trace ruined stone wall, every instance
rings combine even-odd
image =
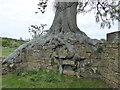
[[[46,45],[42,46],[38,45],[35,45],[29,48],[28,49],[24,48],[21,50],[21,54],[16,58],[14,60],[12,64],[7,64],[3,65],[3,74],[6,74],[10,72],[15,72],[21,70],[40,70],[38,69],[51,70],[49,69],[59,70],[61,64],[63,71],[62,69],[62,73],[66,73],[70,74],[72,71],[72,75],[75,75],[76,73],[76,72],[80,71],[80,73],[83,72],[83,73],[87,71],[89,72],[90,71],[84,68],[86,67],[83,67],[91,62],[89,58],[91,57],[91,54],[94,50],[93,46],[85,44],[75,43],[74,44],[70,46],[62,45],[63,44],[59,45],[56,46],[55,43],[52,45]],[[73,49],[74,50],[69,50],[68,47],[72,47]],[[55,42],[57,41],[52,41]],[[78,66],[76,65],[79,64]]]
[[[119,35],[120,37],[120,31],[116,32],[115,32],[107,34],[107,39],[106,43],[100,44],[97,46],[96,45],[97,49],[93,52],[91,52],[91,55],[87,61],[91,62],[89,63],[87,63],[84,67],[84,72],[81,72],[82,76],[90,78],[93,77],[91,78],[96,78],[101,79],[105,81],[107,83],[112,87],[120,87],[120,68],[119,70],[120,62],[120,40]],[[83,63],[85,63],[84,61]]]
[[[118,68],[119,66],[118,61],[119,63],[118,52],[118,44],[114,43],[110,44],[110,43],[106,45],[106,49],[105,47],[103,54],[104,53],[101,60],[100,59],[100,64],[98,68],[98,71],[101,75],[103,80],[105,81],[114,87],[118,87],[118,86],[120,79],[120,73]]]
[[[118,36],[120,35],[120,31],[116,32],[107,34],[107,42],[104,46],[103,48],[103,52],[101,54],[101,58],[100,63],[98,68],[98,72],[100,73],[102,77],[100,78],[102,79],[114,87],[120,87],[120,82],[119,84],[120,80],[120,71],[119,67],[120,63],[120,57],[119,59],[120,53],[120,45],[119,41],[120,43]]]
[[[42,46],[36,44],[32,46],[27,48],[23,48],[20,52],[22,52],[17,56],[19,57],[15,58],[12,64],[4,64],[2,70],[3,68],[3,74],[6,74],[10,72],[15,72],[21,70],[37,70],[41,69],[48,70],[55,70],[60,72],[60,73],[72,75],[77,75],[78,78],[82,77],[95,78],[101,79],[105,81],[109,84],[114,87],[116,87],[120,86],[120,82],[119,84],[120,78],[120,72],[119,68],[120,60],[120,41],[118,37],[120,36],[120,31],[116,32],[107,34],[107,42],[102,44],[96,45],[96,46],[83,43],[76,42],[70,45],[67,45],[67,46],[63,43],[59,43],[59,41],[55,40],[52,41],[51,45],[47,44]]]

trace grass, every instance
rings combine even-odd
[[[0,56],[8,56],[10,54],[17,48],[24,43],[28,41],[26,41],[21,39],[21,40],[14,39],[12,38],[2,37],[2,39],[0,39],[1,44],[0,47]],[[1,51],[2,49],[2,53]]]
[[[39,72],[35,71],[23,71],[12,74],[7,75],[3,76],[2,75],[2,80],[3,88],[109,88],[108,85],[103,82],[99,80],[93,79],[88,79],[84,78],[78,79],[75,77],[69,77],[64,75],[60,75],[58,72],[52,71],[47,72],[42,70],[38,71]]]
[[[2,51],[1,49],[2,53],[1,55],[0,53],[0,55],[5,56],[7,56],[13,52],[16,48],[8,48],[2,47]]]

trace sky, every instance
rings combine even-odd
[[[22,36],[22,39],[28,39],[32,37],[28,31],[28,27],[32,25],[48,24],[47,25],[45,28],[47,30],[49,29],[53,21],[55,13],[55,10],[53,9],[53,5],[52,1],[50,1],[47,8],[45,13],[43,14],[41,13],[35,14],[36,11],[40,11],[36,8],[38,8],[37,3],[38,5],[39,0],[0,0],[0,37],[6,37],[20,39]],[[97,39],[106,38],[106,34],[111,32],[118,31],[118,24],[119,23],[115,22],[114,27],[113,25],[111,29],[106,28],[102,29],[100,29],[100,24],[97,24],[95,21],[95,16],[93,13],[89,13],[84,15],[82,14],[78,14],[77,17],[77,24],[80,29],[81,30],[87,34],[90,38]]]

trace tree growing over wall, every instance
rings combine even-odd
[[[79,0],[79,2],[56,2],[54,6],[55,6],[56,10],[54,19],[52,24],[49,30],[46,35],[40,37],[30,41],[26,43],[21,46],[5,59],[3,63],[13,63],[14,60],[20,56],[17,55],[23,55],[21,54],[22,49],[24,51],[30,51],[34,48],[31,48],[35,46],[37,47],[42,46],[46,46],[53,45],[54,47],[49,48],[55,52],[55,53],[59,51],[61,47],[63,50],[65,46],[65,51],[67,52],[67,56],[62,56],[57,55],[57,57],[59,64],[59,69],[61,73],[62,71],[62,59],[79,59],[79,61],[81,57],[75,53],[76,47],[73,45],[77,43],[88,45],[89,50],[90,49],[92,49],[94,51],[98,43],[100,43],[100,41],[95,39],[91,39],[82,31],[78,28],[76,21],[76,16],[78,12],[83,13],[87,13],[93,10],[95,10],[96,16],[95,14],[96,22],[100,22],[100,26],[104,28],[106,25],[109,29],[111,27],[111,23],[115,20],[116,20],[120,21],[119,15],[120,11],[118,7],[120,6],[120,1],[118,0]],[[39,7],[37,8],[43,13],[44,13],[47,6],[47,4],[48,0],[40,0],[38,4]],[[36,30],[40,31],[39,30],[39,27],[36,25],[31,25],[33,26],[29,29],[34,33],[35,37],[38,35]],[[50,58],[54,57],[53,53],[51,53]],[[79,75],[79,70],[78,72],[78,77]],[[89,47],[90,45],[92,47],[90,48]],[[25,54],[24,56],[26,57]],[[79,68],[79,63],[78,66]],[[92,48],[93,47],[95,48]]]
[[[77,27],[76,20],[76,16],[78,12],[87,14],[87,13],[92,11],[95,10],[95,14],[96,22],[99,23],[102,28],[106,27],[110,28],[111,27],[111,23],[115,21],[116,20],[120,21],[119,15],[120,11],[119,7],[120,5],[120,1],[118,0],[80,0],[77,2],[57,2],[59,0],[56,0],[56,3],[54,6],[55,6],[56,10],[54,20],[49,32],[49,33],[53,33],[54,34],[62,32],[62,33],[71,32],[69,31],[73,30],[78,33],[78,32],[82,34],[85,34]],[[44,13],[47,6],[47,2],[50,0],[40,0],[38,5],[38,9],[43,13]]]

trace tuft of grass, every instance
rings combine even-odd
[[[42,70],[38,71],[34,71],[30,70],[32,71],[21,71],[13,74],[9,74],[4,76],[2,76],[3,82],[2,81],[3,87],[4,88],[109,88],[107,84],[106,85],[103,81],[92,79],[88,79],[84,78],[78,79],[75,77],[69,77],[64,75],[60,75],[58,72],[52,71],[47,72]]]

